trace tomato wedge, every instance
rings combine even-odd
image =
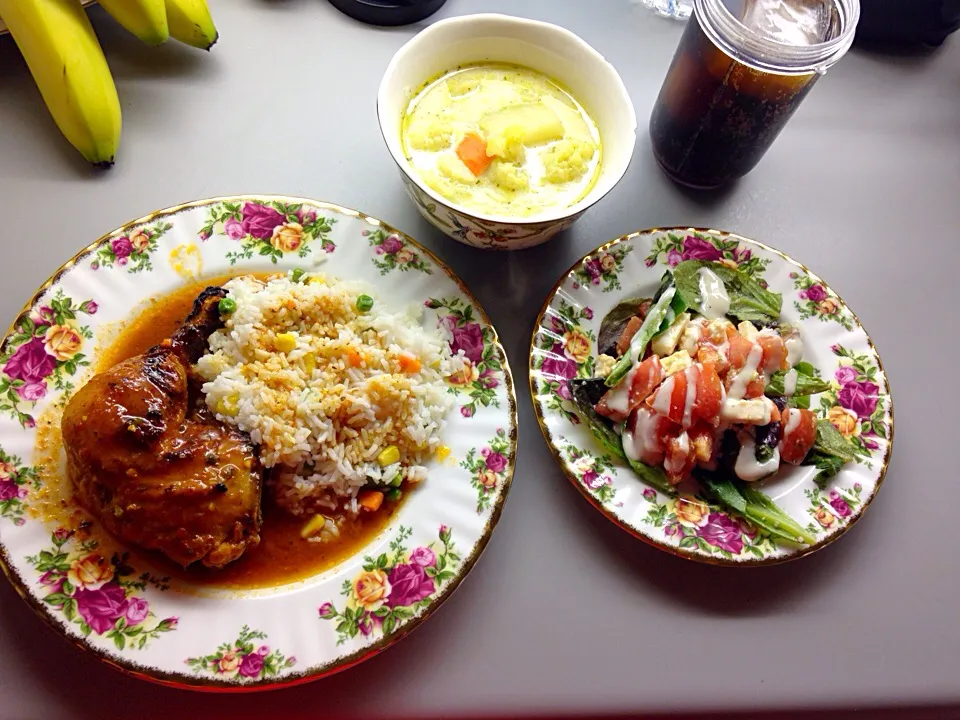
[[[710,363],[700,365],[696,399],[693,411],[693,416],[709,423],[713,423],[719,414],[722,400],[722,384],[718,373],[714,365]]]
[[[757,337],[757,343],[762,349],[761,368],[766,372],[773,372],[786,369],[786,359],[787,355],[785,345],[783,339],[777,334],[760,333]]]
[[[637,407],[663,382],[663,370],[658,356],[652,355],[639,364],[634,374],[630,392],[630,402],[631,408]]]
[[[803,461],[815,443],[817,428],[816,415],[810,410],[795,408],[786,408],[782,414],[781,420],[784,432],[780,447],[781,461],[797,465]]]

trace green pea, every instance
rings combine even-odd
[[[402,496],[402,490],[399,488],[394,488],[386,493],[386,498],[388,501],[395,502],[400,500]]]
[[[356,304],[357,309],[362,312],[366,312],[373,308],[374,302],[373,298],[370,296],[365,294],[361,294],[357,299]]]
[[[305,270],[298,268],[293,270],[291,276],[291,280],[296,283],[299,283],[303,276],[305,275]]]
[[[225,297],[220,300],[218,304],[218,309],[220,313],[226,315],[231,314],[236,311],[237,307],[236,301],[229,297]]]
[[[397,473],[396,477],[391,481],[390,485],[394,487],[398,487],[402,484],[403,480],[403,474]]]

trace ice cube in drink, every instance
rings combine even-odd
[[[798,46],[819,44],[835,37],[839,30],[839,20],[834,3],[830,0],[743,0],[743,6],[739,18],[743,24],[770,39],[785,44]]]

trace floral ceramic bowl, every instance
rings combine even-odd
[[[633,105],[618,72],[595,50],[572,32],[552,24],[495,14],[479,14],[443,20],[422,31],[396,53],[383,76],[378,95],[378,117],[385,142],[400,171],[405,188],[423,216],[450,237],[465,244],[484,249],[516,250],[541,244],[567,228],[619,183],[628,168],[634,151],[637,122]],[[525,66],[541,72],[562,83],[587,110],[599,128],[603,153],[600,174],[589,194],[575,204],[529,220],[480,214],[450,203],[425,184],[405,156],[401,141],[401,120],[408,103],[425,82],[460,65],[479,62],[499,62]]]
[[[674,554],[713,564],[754,565],[782,562],[810,554],[840,537],[859,519],[880,488],[889,461],[893,438],[893,404],[879,355],[855,315],[823,281],[800,264],[768,246],[726,232],[677,228],[649,230],[621,237],[587,255],[567,272],[547,299],[535,326],[530,357],[530,385],[536,414],[545,438],[565,473],[592,504],[616,524],[649,543]],[[592,377],[598,331],[602,318],[624,297],[654,295],[665,269],[688,259],[720,261],[740,269],[783,295],[782,317],[800,328],[804,341],[804,359],[814,365],[822,378],[831,378],[831,389],[812,399],[811,409],[830,421],[856,448],[856,460],[824,484],[815,482],[813,468],[786,466],[773,478],[755,484],[817,539],[812,546],[790,547],[775,542],[764,533],[726,513],[698,494],[664,494],[644,484],[622,461],[605,454],[573,409],[568,381],[574,378]]]
[[[202,201],[155,213],[103,237],[60,268],[17,316],[0,349],[0,565],[23,598],[55,630],[111,665],[143,678],[180,687],[243,691],[305,682],[350,666],[388,647],[422,622],[451,594],[476,562],[498,520],[512,478],[517,438],[515,394],[504,350],[481,307],[451,271],[415,241],[369,217],[325,203],[281,197],[250,196]],[[312,578],[275,588],[241,591],[192,586],[169,577],[120,546],[83,515],[59,504],[71,497],[58,447],[59,417],[67,397],[89,377],[100,353],[124,324],[155,298],[202,278],[251,271],[313,267],[319,264],[331,275],[368,281],[393,302],[423,306],[424,321],[442,326],[454,351],[462,350],[469,363],[447,382],[458,403],[443,437],[451,456],[434,462],[423,485],[410,495],[383,530],[359,554]]]

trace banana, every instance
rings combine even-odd
[[[123,27],[149,45],[160,45],[167,41],[169,32],[164,0],[99,0],[99,4]]]
[[[219,37],[205,0],[165,0],[166,10],[170,35],[179,41],[198,48],[208,50],[214,45]]]
[[[99,166],[108,166],[113,163],[121,133],[121,110],[116,88],[101,47],[79,0],[0,0],[0,14],[18,45],[54,119],[65,136],[87,160]]]

